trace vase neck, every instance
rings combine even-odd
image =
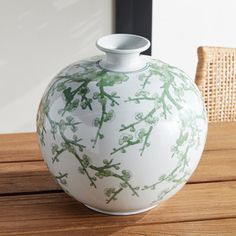
[[[114,34],[105,36],[97,40],[96,44],[99,49],[106,53],[105,57],[100,62],[100,66],[105,69],[118,72],[126,72],[139,70],[145,67],[146,63],[144,57],[140,56],[140,53],[144,51],[150,47],[150,43],[147,39],[140,36],[127,34]]]
[[[141,57],[139,53],[119,54],[121,53],[106,53],[105,58],[100,61],[100,66],[105,69],[113,71],[121,72],[125,72],[134,71],[144,68],[146,64],[142,57]]]

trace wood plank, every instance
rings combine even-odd
[[[25,176],[40,175],[44,174],[49,171],[48,170],[47,167],[43,161],[39,161],[35,162],[34,161],[32,162],[20,162],[4,163],[0,163],[0,176],[3,177],[12,177]]]
[[[51,175],[48,173],[47,175],[37,176],[22,176],[24,177],[19,176],[17,179],[17,183],[15,180],[14,182],[14,178],[1,178],[1,182],[5,183],[0,187],[0,196],[2,195],[20,193],[24,193],[28,192],[33,193],[33,192],[38,193],[36,192],[50,191],[54,191],[59,190],[61,189],[59,185],[55,182]]]
[[[0,163],[0,195],[2,194],[11,193],[32,192],[58,190],[60,189],[59,185],[55,182],[52,176],[49,172],[46,166],[42,160],[37,162],[28,162],[4,163]]]
[[[0,162],[6,162],[23,161],[42,160],[37,141],[37,138],[35,133],[18,133],[16,134],[0,134]]]
[[[193,183],[198,182],[220,181],[231,180],[236,180],[236,150],[216,150],[214,151],[205,151],[197,168],[190,180],[189,182]]]
[[[74,228],[82,230],[100,229],[110,227],[117,227],[121,228],[130,226],[134,226],[150,224],[171,223],[177,222],[207,220],[216,220],[222,218],[236,218],[236,181],[230,182],[208,183],[186,185],[183,189],[171,199],[152,210],[146,213],[126,217],[120,216],[108,216],[94,212],[88,209],[81,204],[71,199],[63,193],[27,195],[0,197],[0,225],[1,233],[19,233],[26,234],[27,232],[41,231],[45,232],[55,230],[59,231],[68,228]]]
[[[134,226],[112,227],[108,227],[92,229],[83,229],[82,227],[74,225],[71,226],[67,224],[63,227],[56,229],[57,228],[48,229],[44,230],[44,224],[41,228],[39,224],[38,229],[33,229],[32,231],[18,232],[14,232],[14,235],[20,236],[21,235],[26,235],[30,234],[32,236],[36,235],[45,236],[63,236],[67,235],[74,236],[80,235],[87,236],[102,236],[106,235],[115,236],[143,235],[156,236],[171,236],[176,235],[187,236],[214,235],[235,236],[236,228],[236,219],[235,218],[231,219],[209,220],[204,221],[182,222],[175,223],[153,224],[142,225]],[[12,233],[7,233],[3,235],[12,235]]]
[[[215,123],[209,123],[208,134],[205,150],[213,150],[232,149],[236,149],[236,122],[219,122]]]
[[[55,182],[52,177],[43,161],[32,162],[22,162],[0,163],[0,194],[14,193],[27,192],[57,190],[60,188]],[[189,182],[193,183],[200,182],[218,181],[229,180],[236,180],[236,150],[221,150],[217,151],[208,151],[204,152],[203,156],[199,165],[197,169],[192,177]]]

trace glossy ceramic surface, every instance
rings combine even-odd
[[[121,48],[119,53],[122,58],[128,53],[142,61],[140,70],[126,72],[127,68],[132,70],[132,64],[119,72],[106,69],[102,66],[105,61],[106,64],[109,57],[100,56],[77,62],[62,70],[52,81],[45,92],[40,105],[37,118],[37,130],[43,157],[50,171],[61,186],[68,194],[93,209],[110,214],[133,214],[147,210],[175,194],[188,180],[198,164],[204,147],[207,130],[207,120],[204,106],[199,91],[193,82],[184,72],[161,61],[145,56],[139,56],[139,52],[145,49],[144,44],[139,50],[128,52]],[[118,49],[114,46],[113,53]],[[122,41],[127,43],[130,39],[129,39]]]

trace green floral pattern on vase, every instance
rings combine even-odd
[[[123,133],[120,137],[119,143],[120,147],[118,148],[114,148],[111,154],[113,154],[119,151],[125,153],[127,148],[130,146],[139,144],[141,145],[140,152],[141,157],[145,149],[151,145],[148,142],[149,136],[150,136],[154,126],[157,125],[159,120],[163,119],[167,119],[168,115],[171,115],[173,109],[178,110],[182,110],[182,103],[184,103],[184,91],[191,91],[196,94],[199,98],[199,102],[201,102],[201,98],[193,85],[189,83],[189,79],[181,70],[177,75],[176,68],[163,63],[159,64],[160,63],[150,63],[149,68],[146,73],[141,73],[138,79],[142,82],[140,86],[140,90],[136,92],[134,97],[130,97],[124,102],[134,102],[139,105],[143,101],[147,101],[152,102],[153,106],[146,114],[142,112],[136,114],[133,122],[127,125],[123,124],[121,125],[120,132],[126,131],[130,131],[130,133]],[[147,85],[152,83],[151,79],[156,79],[156,77],[153,78],[154,75],[158,75],[161,82],[162,82],[161,89],[161,94],[156,93],[152,94],[148,91],[144,89]],[[143,123],[146,123],[149,127],[145,130],[142,126]],[[137,137],[135,140],[133,133],[136,132]],[[177,84],[176,81],[177,79],[181,81],[181,83]]]
[[[179,186],[186,182],[191,174],[191,170],[188,170],[189,163],[190,157],[188,153],[191,149],[197,148],[200,144],[200,133],[201,131],[196,123],[197,119],[201,119],[205,120],[207,118],[203,115],[197,116],[191,113],[187,115],[181,114],[180,125],[180,132],[179,136],[176,141],[175,145],[170,148],[172,153],[171,158],[176,158],[178,161],[175,167],[170,173],[164,174],[159,177],[158,181],[150,185],[145,185],[141,190],[153,190],[157,189],[157,187],[165,182],[169,182],[169,187],[165,189],[158,193],[157,199],[153,201],[153,203],[158,202],[163,199],[166,195]]]
[[[105,91],[106,87],[111,87],[117,84],[123,83],[128,80],[128,76],[124,74],[118,73],[114,73],[106,71],[98,67],[94,67],[94,63],[85,63],[84,65],[78,66],[84,69],[82,70],[84,71],[70,75],[59,75],[52,84],[49,90],[45,95],[44,108],[42,108],[42,101],[39,110],[44,109],[45,116],[48,116],[49,108],[49,97],[54,95],[55,92],[61,92],[65,100],[65,104],[64,107],[59,109],[58,112],[63,117],[66,113],[70,114],[74,110],[78,109],[78,106],[84,110],[88,109],[92,111],[92,104],[95,100],[100,104],[102,113],[100,117],[96,117],[94,120],[94,124],[97,128],[97,131],[95,137],[91,139],[94,148],[99,138],[103,140],[104,136],[101,131],[104,123],[110,121],[114,115],[114,111],[112,108],[120,103],[116,100],[121,99],[120,98],[115,91],[108,93]],[[37,131],[40,135],[41,141],[43,144],[44,134],[45,130],[43,126],[43,121],[39,121],[38,127],[42,129]],[[91,94],[90,92],[89,85],[90,83],[95,84],[99,91],[96,91]],[[51,120],[52,129],[51,132],[55,135],[57,124]],[[76,124],[71,124],[71,128],[73,132],[77,132]],[[78,84],[73,90],[70,84],[74,83]],[[40,111],[38,116],[43,113]]]
[[[157,60],[149,59],[146,67],[140,71],[127,73],[120,73],[108,71],[99,66],[100,58],[93,60],[82,61],[68,67],[58,74],[50,84],[43,97],[40,104],[37,117],[37,131],[44,157],[59,184],[66,188],[71,195],[80,200],[71,186],[77,181],[86,181],[89,187],[78,185],[86,191],[91,191],[91,196],[97,192],[103,195],[104,208],[109,205],[132,197],[134,204],[138,205],[139,198],[141,202],[150,193],[148,204],[153,205],[164,199],[185,183],[195,168],[191,162],[191,154],[202,151],[206,134],[207,120],[200,95],[194,84],[181,70]],[[161,127],[163,123],[172,119],[177,116],[179,133],[175,133],[175,141],[171,143],[163,156],[153,154],[155,134],[157,129]],[[140,174],[137,170],[142,166],[144,173],[149,172],[148,168],[154,165],[156,159],[166,157],[166,161],[176,163],[174,168],[158,168],[156,179],[143,178],[141,182],[136,180]],[[69,169],[62,166],[65,161],[69,163],[76,161],[77,165],[76,173]],[[189,107],[187,99],[193,99],[201,108],[196,111]],[[127,159],[131,159],[128,165]]]

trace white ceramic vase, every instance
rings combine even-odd
[[[193,173],[200,159],[204,147],[207,131],[207,118],[202,99],[194,82],[182,71],[161,61],[153,59],[148,56],[140,56],[141,52],[146,50],[151,44],[148,40],[140,36],[124,34],[115,34],[101,37],[97,42],[97,47],[107,54],[77,62],[63,69],[52,81],[46,90],[40,104],[37,117],[37,129],[42,155],[50,171],[64,191],[90,208],[100,212],[116,215],[126,215],[138,213],[151,209],[180,190]]]

